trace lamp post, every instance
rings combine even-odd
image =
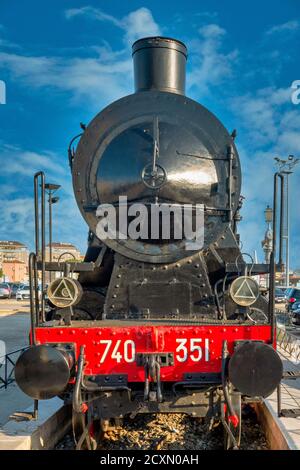
[[[48,195],[49,213],[49,262],[52,262],[52,205],[58,202],[59,201],[59,197],[53,197],[53,195],[61,186],[61,185],[54,184],[48,183],[46,184],[45,185],[45,189]],[[50,273],[50,282],[51,280],[51,271]]]
[[[273,245],[273,234],[271,225],[273,220],[273,210],[268,204],[264,212],[265,217],[265,221],[267,225],[267,228],[264,236],[264,240],[262,242],[262,246],[265,256],[265,262],[266,264],[270,264],[270,256],[272,251]],[[268,287],[269,283],[269,275],[267,275],[266,284]]]
[[[278,157],[274,157],[280,173],[284,176],[285,186],[285,207],[284,228],[284,232],[282,237],[285,241],[286,250],[285,255],[286,253],[285,274],[285,284],[288,289],[290,281],[289,274],[290,267],[289,258],[289,198],[289,176],[293,173],[293,169],[297,163],[299,163],[300,159],[296,158],[292,155],[289,155],[287,159],[281,159]]]

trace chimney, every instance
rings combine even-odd
[[[181,42],[175,39],[160,37],[141,38],[135,42],[132,47],[132,53],[134,65],[134,72],[135,92],[147,91],[152,90],[156,90],[175,93],[185,95],[185,84],[186,70],[187,50],[186,46]]]

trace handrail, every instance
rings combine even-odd
[[[283,224],[284,184],[284,179],[282,174],[278,172],[274,174],[274,183],[273,206],[273,232],[272,251],[270,257],[270,263],[269,286],[269,316],[271,323],[271,344],[273,344],[275,339],[275,328],[276,324],[275,317],[275,285],[276,263],[276,252],[277,230],[277,191],[278,179],[282,180],[281,181],[280,204],[280,229],[279,252],[279,263],[283,264],[282,263],[282,234]]]
[[[40,171],[34,174],[34,197],[35,219],[35,252],[37,260],[41,257],[42,268],[41,285],[41,313],[42,321],[45,321],[45,299],[44,295],[45,281],[45,176],[44,172]],[[41,246],[40,248],[39,217],[39,191],[38,184],[40,178],[41,194]]]
[[[19,353],[23,352],[28,349],[29,346],[23,346],[25,347],[9,352],[2,356],[0,356],[0,359],[5,357],[4,366],[4,377],[3,379],[0,375],[0,384],[2,383],[4,385],[0,385],[0,389],[7,389],[8,385],[15,381],[15,377],[12,377],[15,368],[16,360],[15,362],[9,357],[17,353]],[[8,365],[9,363],[13,366],[10,372],[8,374]],[[1,363],[0,365],[0,371],[1,369]]]

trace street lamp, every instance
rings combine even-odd
[[[45,186],[45,191],[46,189],[48,195],[49,213],[49,261],[52,262],[52,205],[58,202],[59,201],[59,197],[53,197],[53,194],[62,186],[57,184],[46,183]],[[51,274],[50,276],[50,281],[51,279]]]
[[[271,225],[273,218],[273,209],[268,205],[265,210],[264,212],[265,216],[265,221],[267,225],[267,228],[265,234],[264,239],[262,242],[262,247],[264,251],[265,255],[265,260],[266,264],[270,264],[270,256],[272,251],[273,241],[273,234],[272,230]]]
[[[272,223],[273,219],[273,210],[268,204],[264,212],[265,216],[265,220],[268,225]]]
[[[280,173],[284,176],[284,180],[286,185],[286,190],[285,213],[285,219],[284,217],[285,225],[285,231],[282,237],[286,243],[286,264],[285,281],[286,287],[289,287],[289,269],[290,271],[289,262],[289,175],[293,174],[293,169],[298,162],[299,164],[300,158],[296,158],[292,155],[289,155],[287,159],[282,159],[278,157],[274,158],[278,167]]]

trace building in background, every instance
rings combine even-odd
[[[67,243],[57,242],[53,242],[52,245],[52,260],[53,262],[57,262],[61,256],[61,261],[71,260],[81,261],[83,258],[80,252],[73,244]],[[46,247],[46,261],[50,261],[50,250],[49,243]]]
[[[27,264],[26,264],[22,261],[15,259],[16,260],[8,261],[4,261],[2,264],[3,279],[8,282],[20,283],[27,282],[28,282],[28,273]]]
[[[0,279],[4,280],[8,282],[26,282],[28,279],[28,260],[29,252],[27,246],[20,242],[12,240],[0,240]]]
[[[0,264],[1,264],[5,261],[10,261],[17,260],[22,262],[26,264],[27,266],[29,253],[27,246],[22,243],[17,241],[0,241]]]

